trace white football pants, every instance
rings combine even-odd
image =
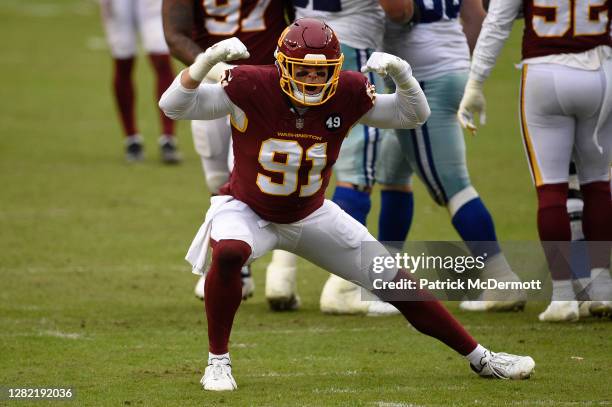
[[[147,53],[158,54],[169,54],[163,31],[161,12],[162,0],[100,0],[102,18],[110,51],[114,58],[121,59],[132,57],[137,53],[138,34],[140,34],[143,46]]]
[[[264,255],[271,250],[278,249],[289,251],[342,278],[353,282],[363,287],[372,287],[372,277],[390,282],[398,271],[393,268],[386,269],[373,277],[370,271],[373,256],[388,256],[387,250],[368,232],[367,228],[340,209],[338,205],[328,200],[317,210],[302,220],[288,224],[279,224],[267,221],[261,218],[241,201],[233,199],[216,209],[211,226],[211,238],[216,241],[228,239],[245,241],[251,247],[252,253],[248,263]],[[362,242],[366,242],[368,249],[362,252]]]
[[[536,185],[560,183],[568,182],[568,167],[573,155],[580,184],[608,180],[610,175],[609,169],[612,156],[612,116],[602,117],[602,122],[597,140],[603,151],[599,151],[593,136],[599,118],[605,93],[612,92],[612,83],[608,83],[603,68],[592,71],[572,68],[556,64],[525,64],[523,68],[520,103],[520,117],[524,143],[533,179]]]

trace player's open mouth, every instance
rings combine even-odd
[[[316,94],[319,93],[319,87],[315,86],[312,86],[306,85],[305,88],[306,93],[310,95]]]

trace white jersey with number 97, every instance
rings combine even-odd
[[[376,49],[381,47],[384,27],[384,11],[377,0],[293,0],[296,10],[296,18],[315,18],[323,20],[334,30],[342,43],[357,49]]]

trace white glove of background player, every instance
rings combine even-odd
[[[232,61],[232,60],[249,58],[250,55],[246,47],[238,38],[233,37],[221,41],[211,46],[204,52],[199,54],[194,62],[188,69],[189,76],[196,82],[201,82],[214,65],[220,62]]]
[[[486,122],[486,114],[485,110],[486,106],[486,101],[483,92],[483,83],[470,78],[466,85],[463,97],[462,98],[457,115],[461,126],[475,134],[477,128],[474,122],[474,115],[478,113],[480,125],[484,125]]]
[[[408,62],[396,56],[382,52],[374,52],[369,58],[365,66],[361,68],[361,73],[374,72],[382,76],[389,75],[398,87],[403,89],[407,89],[413,86],[412,80],[412,70]]]

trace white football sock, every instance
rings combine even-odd
[[[479,343],[475,349],[464,357],[469,360],[470,364],[478,368],[484,366],[484,362],[488,360],[491,356],[491,352],[480,344]]]
[[[575,296],[572,284],[572,281],[568,279],[569,280],[552,280],[552,301],[568,301],[575,300]]]
[[[274,250],[272,259],[271,263],[273,263],[277,266],[280,267],[295,268],[297,265],[297,256],[292,253],[286,251],[280,250]]]
[[[599,301],[605,300],[609,300],[612,296],[612,279],[610,275],[610,271],[606,268],[593,268],[591,271],[591,284],[588,291],[591,299]]]
[[[573,280],[573,286],[576,297],[576,299],[583,300],[588,300],[588,294],[589,296],[588,290],[591,283],[591,277],[581,277]]]
[[[612,276],[611,278],[610,271],[606,268],[593,268],[591,271],[591,279],[598,279],[599,282],[609,284],[612,280]]]
[[[484,268],[483,276],[487,278],[491,278],[495,279],[499,281],[521,281],[519,277],[513,272],[503,253],[499,252],[485,261],[485,270]]]
[[[210,365],[211,365],[213,360],[217,360],[226,365],[231,365],[231,361],[230,357],[229,352],[224,354],[218,355],[209,352],[208,363]]]

